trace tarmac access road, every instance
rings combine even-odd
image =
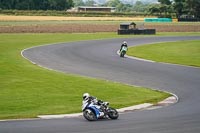
[[[161,42],[185,40],[200,40],[200,36],[182,36],[180,37],[150,37],[140,38],[118,39],[97,40],[68,43],[63,43],[55,45],[49,45],[31,48],[23,51],[23,56],[41,66],[68,73],[73,73],[86,76],[114,81],[134,85],[147,87],[171,92],[175,94],[179,97],[178,103],[158,109],[137,111],[121,114],[118,120],[102,120],[95,122],[89,122],[81,117],[57,119],[39,119],[31,120],[9,121],[0,121],[0,133],[196,133],[200,132],[200,69],[198,68],[168,64],[151,62],[147,62],[139,60],[126,58],[121,58],[116,54],[121,42],[125,40],[128,42],[129,46]]]

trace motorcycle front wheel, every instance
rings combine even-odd
[[[92,110],[88,109],[86,109],[83,113],[84,118],[88,120],[89,121],[96,121],[97,119],[96,115],[95,114]]]
[[[120,54],[120,57],[124,57],[125,53],[123,50]]]
[[[119,116],[119,114],[117,110],[113,108],[109,108],[108,115],[110,119],[117,119]]]

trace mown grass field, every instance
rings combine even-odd
[[[109,101],[113,107],[118,108],[147,102],[152,103],[162,100],[169,96],[168,94],[157,91],[153,91],[142,87],[135,87],[107,81],[83,77],[71,74],[66,74],[48,70],[35,65],[25,59],[21,55],[21,50],[34,46],[52,43],[86,40],[112,38],[125,37],[123,36],[119,36],[114,33],[86,33],[84,34],[0,34],[0,119],[27,118],[33,118],[43,114],[57,114],[81,112],[81,107],[82,95],[84,92],[88,92],[103,100]],[[134,36],[125,36],[129,38]]]
[[[188,41],[170,42],[162,43],[147,45],[138,46],[129,48],[129,50],[127,54],[131,56],[135,56],[141,58],[143,58],[156,61],[159,62],[165,62],[169,63],[185,65],[192,66],[200,67],[200,40],[195,40],[193,41]]]
[[[68,17],[50,16],[16,16],[0,15],[0,26],[15,26],[19,25],[23,26],[30,25],[49,25],[68,24],[116,24],[118,25],[123,22],[134,22],[138,25],[144,24],[147,25],[164,25],[162,26],[169,25],[167,26],[176,25],[200,25],[200,22],[159,22],[144,22],[145,17]]]
[[[70,17],[54,16],[20,16],[4,15],[0,15],[0,21],[48,21],[52,20],[57,21],[89,21],[87,20],[92,21],[134,21],[132,20],[137,21],[142,21],[145,19],[142,17]]]
[[[105,24],[118,24],[118,25],[123,22],[135,22],[136,24],[155,25],[200,25],[200,22],[159,22],[144,22],[145,17],[144,16],[138,17],[75,17],[51,16],[19,16],[5,15],[1,15],[0,13],[0,26],[7,26],[26,25],[46,25],[53,24],[51,25],[64,24]],[[153,18],[152,16],[151,18]]]

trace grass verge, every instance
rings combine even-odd
[[[91,78],[81,77],[74,75],[61,73],[44,69],[32,64],[23,58],[20,53],[23,49],[34,46],[45,44],[60,42],[66,42],[82,40],[124,37],[125,36],[119,36],[114,33],[95,33],[90,34],[0,34],[0,104],[0,119],[27,118],[33,118],[38,115],[51,114],[73,113],[81,111],[82,94],[86,91],[99,98],[110,102],[112,107],[119,108],[146,102],[153,103],[164,99],[170,95],[168,94],[140,87],[134,87],[117,83],[101,80]]]
[[[169,63],[185,65],[192,66],[200,67],[200,40],[195,40],[193,41],[185,41],[173,42],[159,43],[155,44],[138,46],[129,48],[129,50],[127,54],[131,56],[135,56],[141,58],[143,58],[156,61],[159,62],[165,62]]]

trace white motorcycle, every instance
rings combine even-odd
[[[109,104],[108,102],[104,102],[100,105],[95,104],[92,102],[87,102],[85,103],[84,103],[82,108],[83,112],[83,114],[84,118],[88,120],[89,121],[95,121],[99,119],[106,119],[104,118],[117,119],[119,116],[119,114],[117,110],[108,106]]]
[[[123,46],[120,52],[120,57],[124,57],[128,49],[127,47]]]

